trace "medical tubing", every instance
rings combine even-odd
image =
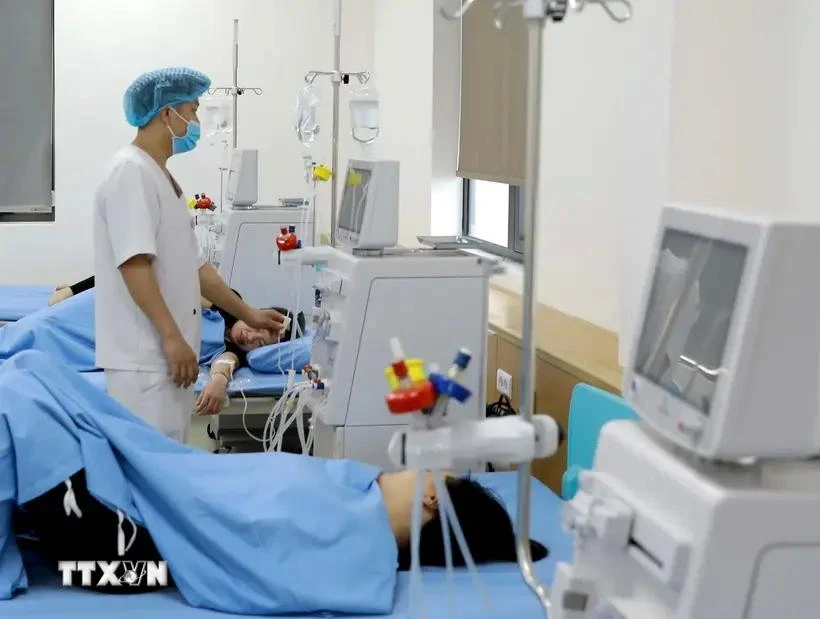
[[[265,451],[270,451],[275,434],[274,430],[276,419],[280,417],[286,409],[290,402],[291,398],[295,392],[295,385],[292,389],[285,391],[275,403],[266,421],[263,431],[263,436],[264,440],[263,445]]]
[[[263,449],[270,452],[275,438],[275,422],[278,417],[286,415],[287,408],[296,397],[310,384],[301,382],[284,392],[274,405],[269,415],[263,430]]]
[[[416,476],[412,511],[411,530],[411,580],[409,605],[411,617],[427,617],[427,611],[424,599],[422,576],[420,561],[420,546],[423,492],[424,471],[419,470]]]
[[[445,567],[447,574],[447,581],[448,605],[449,617],[456,617],[455,596],[454,568],[452,554],[452,548],[447,511],[439,509],[439,516],[441,524],[445,556]],[[440,470],[432,470],[437,496],[441,495],[442,491],[446,491],[446,487]]]
[[[439,509],[448,512],[448,517],[452,530],[463,556],[468,569],[472,577],[482,599],[482,604],[485,609],[489,609],[491,605],[477,568],[475,564],[465,537],[462,530],[448,491],[445,485],[441,483],[441,489],[436,482],[437,489]],[[434,475],[434,481],[438,481]]]
[[[261,438],[254,435],[248,428],[246,422],[246,418],[248,407],[248,401],[246,396],[241,388],[238,388],[241,395],[243,399],[243,411],[241,416],[243,428],[246,433],[249,437],[255,441],[264,443],[264,434],[262,438]]]
[[[538,236],[539,172],[540,162],[539,158],[542,96],[542,66],[545,17],[527,18],[528,31],[528,76],[526,157],[524,203],[524,237],[525,243],[524,260],[521,377],[521,402],[519,414],[527,422],[532,422],[535,394],[534,386],[535,370],[535,345],[534,320],[537,298],[535,270],[538,253]],[[546,615],[550,613],[550,590],[539,581],[535,573],[530,546],[531,492],[531,461],[519,465],[518,476],[518,496],[516,545],[517,557],[522,577],[539,599]]]
[[[296,416],[297,431],[301,446],[303,455],[308,455],[308,438],[305,437],[304,418],[304,413]]]
[[[281,451],[285,433],[294,422],[304,413],[304,408],[307,402],[302,398],[297,398],[294,412],[285,422],[280,424],[280,427],[276,437],[274,449],[277,451]]]
[[[337,197],[338,197],[339,119],[340,91],[341,36],[342,24],[342,11],[341,0],[336,0],[334,7],[334,73],[332,83],[333,90],[332,119],[332,155],[331,168],[332,172],[331,183],[331,206],[330,239],[332,248],[336,246],[336,230],[338,210]]]
[[[296,416],[302,413],[306,401],[299,397],[302,392],[310,388],[310,383],[298,383],[288,397],[280,413],[281,419],[270,444],[270,450],[280,451],[284,435],[286,431],[296,418]],[[272,434],[274,427],[272,419],[276,419],[274,414],[269,419]],[[289,407],[293,404],[295,406],[293,415],[289,415]]]

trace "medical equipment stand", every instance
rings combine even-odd
[[[348,84],[351,77],[355,77],[362,84],[368,83],[370,76],[369,72],[341,72],[340,68],[341,56],[341,41],[342,17],[341,0],[336,0],[334,7],[334,71],[310,71],[305,76],[305,81],[309,84],[313,84],[317,76],[330,76],[333,89],[332,130],[332,151],[331,168],[333,176],[331,180],[331,204],[330,245],[336,247],[336,227],[338,203],[337,204],[338,187],[337,183],[338,157],[339,123],[340,89],[341,83]]]
[[[538,249],[537,233],[539,194],[539,159],[542,86],[543,31],[548,21],[562,22],[569,7],[580,12],[587,3],[600,5],[612,20],[620,23],[630,20],[632,11],[629,0],[504,0],[496,3],[495,27],[503,28],[503,11],[521,5],[529,30],[528,61],[527,129],[524,218],[524,311],[522,328],[521,393],[520,417],[532,423],[534,403],[534,373],[535,365],[534,320],[537,298],[535,286],[535,268]],[[550,607],[549,589],[536,578],[530,550],[530,523],[531,463],[527,462],[518,468],[518,489],[517,556],[523,578],[537,596],[547,615]],[[447,19],[460,19],[477,0],[467,0],[455,14],[440,10]],[[624,13],[618,16],[611,7],[619,3],[624,9]]]
[[[238,97],[246,92],[252,92],[257,95],[263,94],[263,90],[260,88],[239,87],[238,82],[239,44],[239,20],[234,18],[233,25],[233,85],[230,87],[217,87],[209,89],[209,94],[214,94],[221,91],[233,97],[233,147],[235,150],[238,146]]]

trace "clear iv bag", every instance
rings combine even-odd
[[[373,143],[379,137],[380,119],[379,97],[376,89],[365,83],[359,88],[352,91],[349,105],[351,114],[351,132],[354,140],[365,145]]]
[[[232,100],[228,98],[222,98],[211,96],[205,96],[200,99],[200,104],[197,113],[201,123],[203,137],[212,143],[227,141],[229,136],[233,133],[233,117]]]
[[[314,142],[319,131],[318,116],[317,107],[320,99],[311,85],[307,85],[298,91],[295,114],[296,118],[294,127],[298,138],[306,148]]]

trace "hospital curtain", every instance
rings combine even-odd
[[[53,0],[0,0],[0,63],[3,81],[0,97],[0,195],[0,213],[50,212],[52,203],[53,157],[52,137],[53,115]]]
[[[523,187],[525,174],[527,64],[527,26],[519,8],[508,10],[504,16],[505,27],[500,30],[494,26],[494,2],[476,2],[462,20],[461,65],[461,104],[458,176],[471,179],[499,182]]]

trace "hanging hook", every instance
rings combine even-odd
[[[617,23],[623,23],[629,21],[632,17],[632,5],[630,0],[570,0],[571,6],[575,11],[580,12],[588,4],[599,4],[609,17]],[[615,10],[612,5],[619,5],[623,8],[620,10]]]
[[[476,1],[477,0],[464,0],[460,8],[456,11],[452,13],[448,11],[443,7],[440,8],[440,12],[446,19],[453,20],[458,20],[462,18]]]

